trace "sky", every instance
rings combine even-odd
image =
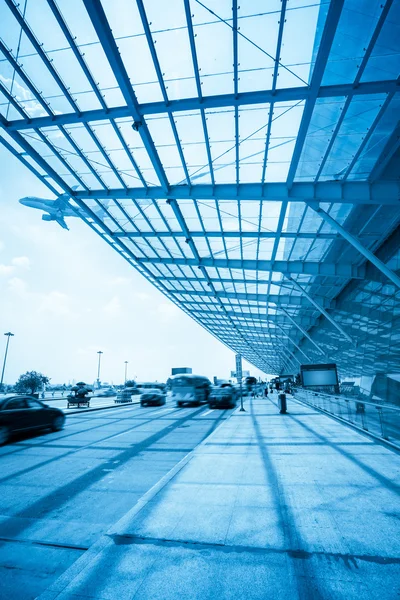
[[[50,377],[52,383],[67,383],[73,379],[93,382],[97,375],[98,351],[102,349],[101,380],[116,384],[124,381],[124,361],[128,360],[128,377],[137,377],[138,381],[151,380],[165,381],[171,372],[171,367],[185,366],[200,374],[228,378],[235,367],[234,353],[222,344],[175,306],[106,244],[79,218],[68,219],[69,231],[63,230],[57,223],[41,221],[41,212],[18,204],[18,199],[28,195],[51,198],[45,187],[22,165],[0,146],[0,332],[12,331],[5,375],[5,383],[14,383],[19,375],[29,370],[36,370]],[[6,338],[0,340],[0,360],[3,361]],[[244,362],[244,368],[250,368],[253,374],[262,375],[258,370]]]

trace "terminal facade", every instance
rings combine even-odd
[[[70,198],[67,207],[167,297],[223,343],[267,374],[298,373],[301,364],[336,363],[340,377],[366,398],[398,403],[400,380],[399,270],[400,266],[400,133],[399,126],[400,2],[336,0],[320,4],[277,2],[267,11],[258,3],[221,3],[219,11],[189,0],[169,3],[169,10],[158,15],[153,2],[109,3],[84,0],[78,4],[42,2],[40,20],[28,1],[25,12],[11,0],[5,0],[0,46],[0,143],[42,181],[44,194]],[[273,32],[265,49],[263,29]],[[46,221],[63,219],[63,207],[57,217],[44,215]],[[299,30],[309,32],[299,44]]]

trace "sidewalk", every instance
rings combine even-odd
[[[289,399],[288,415],[280,415],[271,400],[258,399],[245,402],[246,413],[237,411],[164,481],[160,483],[41,596],[40,600],[93,598],[115,600],[209,600],[268,599],[398,600],[400,591],[399,455],[357,432],[310,408]]]

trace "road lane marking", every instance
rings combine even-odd
[[[209,410],[200,416],[200,418],[202,418],[211,413],[214,412],[215,409],[211,409]]]

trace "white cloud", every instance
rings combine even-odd
[[[107,314],[108,316],[115,317],[121,313],[121,304],[118,296],[114,296],[108,303],[103,306],[103,312]]]
[[[77,353],[79,356],[83,356],[87,357],[88,356],[93,357],[98,353],[99,349],[99,347],[94,345],[88,345],[90,346],[82,347],[77,349]],[[103,353],[107,353],[108,349],[108,348],[103,345],[101,347]]]
[[[29,269],[31,263],[29,258],[25,256],[20,256],[22,257],[14,257],[12,260],[12,265],[24,268]]]
[[[37,116],[47,114],[43,108],[39,102],[34,98],[28,88],[26,88],[20,84],[16,81],[15,79],[13,83],[11,78],[7,78],[0,74],[0,80],[10,91],[12,86],[12,90],[18,102],[21,103],[26,112],[27,112],[32,116]]]
[[[133,295],[134,297],[144,301],[146,300],[146,301],[151,299],[150,295],[144,292],[135,292]]]
[[[109,280],[109,284],[112,285],[125,285],[130,283],[130,279],[128,277],[118,276],[120,277],[116,277]]]
[[[8,283],[8,287],[11,292],[19,296],[25,296],[28,290],[28,288],[26,282],[20,278],[17,277],[11,278]]]
[[[160,303],[157,308],[157,312],[161,315],[162,319],[166,321],[167,322],[171,320],[181,316],[182,313],[178,307],[171,303]]]
[[[73,314],[70,308],[70,304],[69,297],[65,294],[57,291],[53,291],[48,294],[42,296],[39,306],[39,311],[51,314],[57,316],[64,316]]]
[[[3,275],[9,275],[14,271],[14,267],[12,266],[0,264],[0,276]]]

